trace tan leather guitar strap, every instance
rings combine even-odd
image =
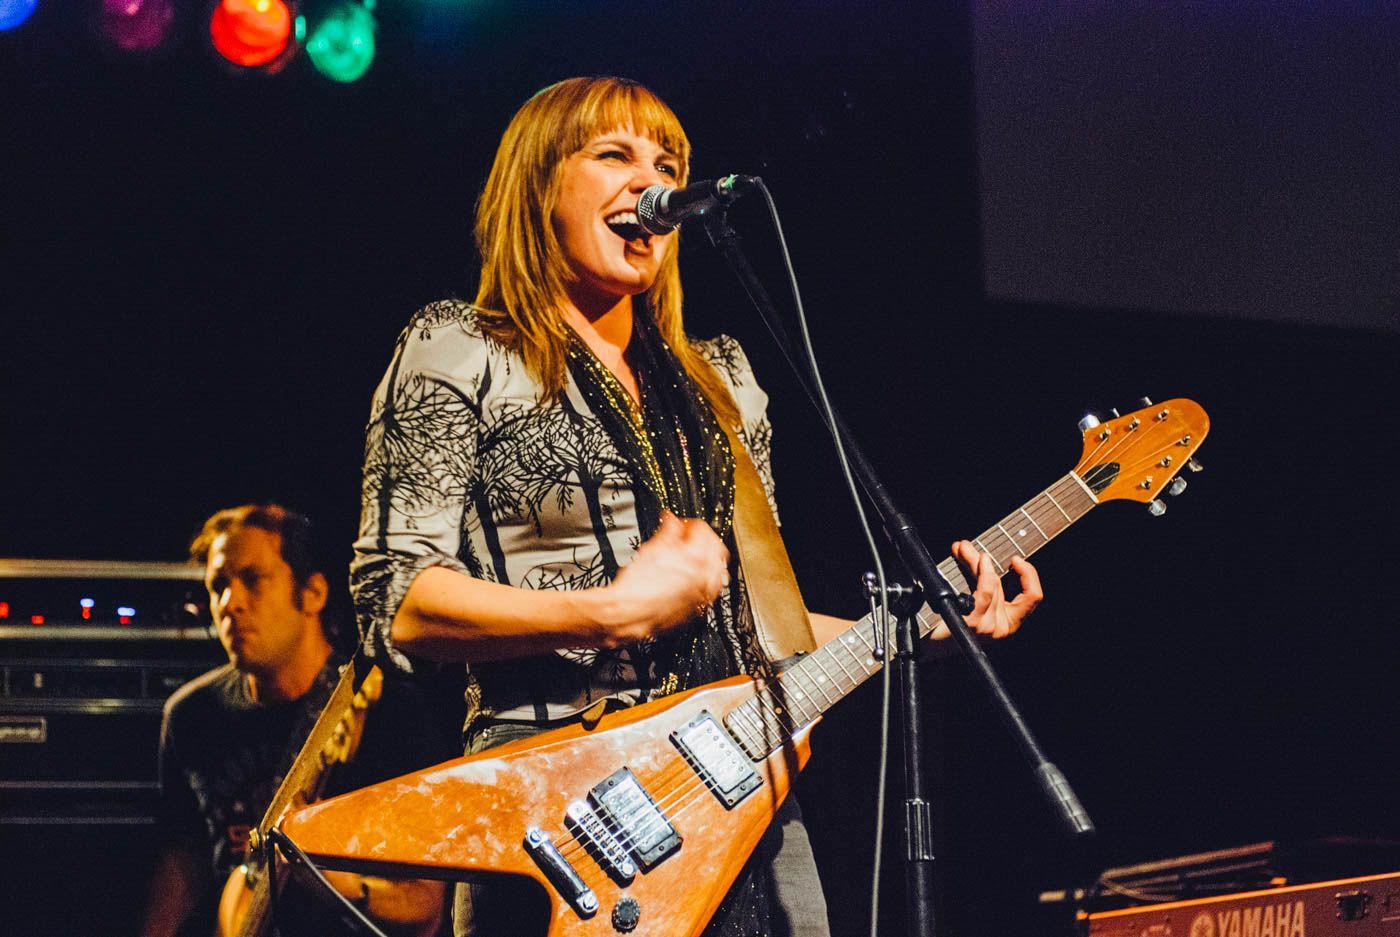
[[[760,646],[771,661],[776,661],[815,649],[816,643],[797,581],[756,468],[735,433],[725,428],[734,462],[734,535],[749,599],[750,610]]]

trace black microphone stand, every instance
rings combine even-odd
[[[929,606],[948,627],[953,640],[989,694],[1031,768],[1038,785],[1071,836],[1088,837],[1095,827],[1062,774],[1046,757],[963,618],[964,602],[943,576],[911,520],[898,507],[842,419],[833,409],[831,430],[843,441],[851,468],[880,517],[886,535],[920,587]],[[811,371],[797,354],[765,288],[744,254],[739,236],[727,220],[727,205],[721,205],[701,216],[710,240],[729,263],[801,385],[826,420]],[[925,791],[906,790],[909,876],[909,919],[912,933],[922,937],[933,934],[931,820]],[[908,759],[923,757],[922,720],[915,715],[904,722],[907,781],[922,785],[922,770],[910,770]],[[906,703],[918,710],[918,678],[906,676],[904,684]],[[905,674],[912,675],[915,670],[912,647]],[[916,644],[917,629],[912,630],[909,644]],[[763,189],[762,182],[754,176],[752,184]]]
[[[920,647],[917,616],[924,595],[919,587],[887,582],[884,603],[896,620],[895,646],[892,665],[900,687],[905,795],[905,871],[909,933],[932,937],[935,933],[935,861],[932,806],[924,770],[923,742],[925,737],[924,719],[918,662]],[[865,573],[863,581],[875,620],[880,620],[877,607],[881,604],[880,587],[876,573]],[[876,657],[887,657],[888,649],[882,641],[877,641]],[[880,627],[881,639],[888,628]]]

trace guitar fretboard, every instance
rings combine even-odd
[[[868,614],[850,629],[789,667],[776,681],[759,689],[751,699],[733,709],[723,722],[752,760],[760,760],[787,742],[799,730],[883,668],[883,661],[874,657],[873,616]],[[1093,492],[1077,474],[1070,472],[972,541],[980,551],[990,554],[997,573],[1005,574],[1013,557],[1031,555],[1099,503]],[[940,563],[938,569],[958,592],[968,592],[968,585],[957,562],[951,556]],[[918,613],[921,637],[928,635],[941,619],[926,605]]]

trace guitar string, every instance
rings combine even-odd
[[[1124,461],[1129,452],[1146,444],[1156,445],[1155,438],[1160,435],[1169,435],[1161,433],[1161,428],[1155,427],[1149,427],[1147,432],[1129,431],[1125,433],[1119,445],[1108,454],[1114,455],[1120,449],[1129,450],[1119,457],[1120,462]],[[1187,433],[1181,432],[1175,432],[1171,434],[1172,440],[1165,446],[1156,451],[1166,451]],[[1148,457],[1149,462],[1155,457]]]
[[[612,832],[619,844],[630,850],[636,846],[636,837],[650,837],[665,823],[683,815],[710,791],[709,782],[683,759],[679,757],[672,767],[641,786],[659,792],[654,802],[661,817],[650,816],[636,829],[635,834]],[[557,843],[562,854],[568,848],[567,858],[578,855],[581,850],[587,852],[589,844],[583,842],[581,838],[571,833]],[[788,728],[783,728],[784,741],[790,741],[791,735],[812,722],[814,715]],[[771,688],[765,685],[736,710]],[[683,775],[684,779],[678,786],[671,785],[677,774]],[[852,690],[862,681],[853,681]],[[841,698],[851,690],[845,690],[837,699]],[[788,678],[780,675],[778,683]],[[759,731],[767,735],[760,723]]]
[[[695,771],[682,757],[676,760],[672,767],[653,778],[642,787],[665,792],[654,801],[657,811],[632,833],[613,834],[620,847],[630,851],[636,847],[636,836],[651,835],[664,824],[670,825],[689,812],[691,808],[703,803],[710,790],[710,785],[704,776]],[[1012,520],[1015,513],[1023,514],[1032,524],[1041,536],[1041,543],[1030,551],[1013,550],[1009,555],[1027,555],[1039,549],[1094,507],[1092,503],[1076,516],[1064,514],[1062,505],[1055,501],[1053,511],[1038,503],[1048,495],[1052,498],[1057,487],[1074,490],[1071,476],[1067,476],[1048,487],[1012,514],[1005,517],[975,539],[995,560],[996,554],[987,547],[986,540],[998,534],[1012,548],[1022,545],[1005,530],[1003,522]],[[851,688],[842,689],[839,679],[835,681],[838,694],[835,700],[827,698],[827,706],[834,704],[874,674],[865,670],[865,665],[861,665],[857,659],[853,658],[865,676],[861,678],[855,678],[835,654],[830,654],[842,675],[851,681]],[[786,736],[779,745],[791,740],[792,735],[809,725],[822,711],[810,716],[803,712],[798,712],[802,720],[791,728],[783,728],[779,717],[785,715],[781,710],[770,710],[770,717],[779,723],[780,737]],[[1121,435],[1109,448],[1107,455],[1112,456],[1121,451],[1126,455],[1150,439],[1152,433],[1141,436]],[[587,844],[577,837],[571,835],[562,840],[561,854],[570,860],[582,852],[593,858]],[[869,624],[863,619],[836,641],[844,642],[853,635],[870,649],[859,629]],[[1140,459],[1125,471],[1119,473],[1131,475],[1159,459],[1155,451],[1150,457]],[[940,565],[940,571],[950,579],[949,573],[957,573],[961,578],[961,569],[953,558],[947,558]],[[1062,526],[1057,523],[1050,525],[1058,529],[1047,536],[1039,521],[1049,518],[1053,520],[1057,514],[1063,514],[1065,522]],[[769,723],[765,720],[751,716],[755,721],[762,740],[772,741],[768,731]],[[764,705],[758,702],[760,694],[780,687],[765,687],[734,710],[753,704]],[[822,684],[811,679],[810,675],[802,674],[808,678],[808,685],[817,687],[823,697],[828,696]],[[821,665],[819,658],[816,664],[824,677],[831,677],[833,672]],[[925,622],[920,614],[920,624],[931,629],[939,622]],[[799,690],[797,699],[804,700],[811,692]],[[686,778],[678,785],[672,785],[678,774]],[[1101,445],[1088,457],[1094,458],[1105,446]],[[799,673],[794,672],[789,676],[796,685]],[[595,861],[595,865],[600,873],[606,876],[606,871]],[[849,654],[851,650],[847,645],[844,649]],[[787,674],[778,681],[790,678]],[[1004,559],[996,565],[1005,565]],[[1012,524],[1020,530],[1018,522]],[[805,710],[805,703],[799,707]],[[579,872],[581,880],[584,873]],[[784,695],[785,700],[791,698]]]
[[[1112,430],[1105,426],[1103,431],[1109,434],[1107,438],[1098,438],[1099,445],[1091,452],[1086,454],[1085,458],[1095,458],[1104,445],[1110,445],[1119,440],[1125,439],[1136,433],[1136,428],[1132,429],[1125,428],[1131,423],[1131,418],[1137,418],[1135,414],[1129,414],[1129,423],[1125,423],[1124,427],[1117,436],[1113,435]],[[1144,421],[1139,418],[1138,427],[1144,425]],[[1150,418],[1155,422],[1155,416]],[[1107,454],[1112,456],[1112,450]]]
[[[645,790],[654,790],[667,792],[652,801],[663,814],[675,804],[667,800],[675,791],[668,785],[678,777],[692,770],[683,757],[664,768],[660,774],[647,779],[637,778],[639,785]],[[589,843],[583,841],[581,837],[570,832],[555,843],[563,854],[567,848],[566,858],[577,854],[580,848],[587,850]],[[630,849],[636,844],[627,834],[609,830],[620,846]],[[641,830],[649,836],[654,829]]]
[[[689,773],[687,779],[663,798],[667,803],[669,815],[661,818],[651,817],[637,830],[637,836],[650,836],[660,829],[663,823],[673,823],[688,813],[692,808],[704,803],[711,794],[709,784],[701,774]],[[630,850],[634,848],[636,841],[631,835],[624,834],[616,837],[621,845]],[[570,850],[569,856],[577,856],[581,850],[588,854],[587,844],[580,844]],[[680,763],[685,769],[690,767],[681,758]],[[578,843],[577,837],[573,842]]]
[[[694,770],[682,758],[677,761],[672,769],[665,771],[660,775],[645,780],[638,778],[643,787],[659,793],[653,802],[662,814],[675,807],[679,797],[683,802],[692,791],[703,789],[708,791],[708,784],[701,775],[689,773]],[[731,716],[735,718],[745,714],[752,722],[742,730],[750,735],[756,730],[762,739],[769,734],[763,720],[746,712],[745,707],[766,692],[771,696],[773,690],[781,688],[781,680],[790,679],[796,685],[799,672],[795,668],[773,685],[762,687],[748,700],[736,707]],[[851,680],[851,689],[840,690],[834,699],[815,681],[808,679],[809,685],[818,687],[826,698],[828,707],[838,701],[872,674],[862,667],[865,677],[858,680],[838,661],[837,666],[846,679]],[[773,713],[770,706],[770,718],[777,720],[782,734],[789,735],[810,722],[821,710],[813,714],[801,713],[801,722],[794,723],[790,717],[784,720],[781,712]],[[580,848],[587,850],[589,846],[580,836],[570,833],[556,843],[562,852],[567,848],[569,856],[577,855]],[[700,786],[689,785],[673,788],[669,783],[679,772],[700,780]],[[649,835],[664,821],[652,816],[636,835]],[[619,844],[630,848],[636,843],[630,834],[611,831]],[[835,672],[822,668],[824,676],[831,677]],[[851,631],[858,629],[862,623],[857,623]],[[782,721],[787,721],[789,726],[781,726]],[[783,693],[784,700],[789,699],[788,694]],[[821,660],[814,655],[810,660]],[[832,677],[838,684],[840,679]]]
[[[703,794],[709,791],[709,785],[704,776],[694,771],[684,758],[678,758],[670,767],[641,785],[645,788],[659,792],[653,801],[661,817],[651,816],[632,833],[612,831],[614,838],[620,845],[629,850],[636,846],[636,837],[649,837],[661,828],[661,824],[681,816],[696,799],[693,794]],[[577,855],[580,850],[588,851],[588,844],[583,842],[581,838],[571,833],[559,842],[567,845],[569,852],[567,857]],[[671,785],[678,774],[684,778],[678,787]],[[561,854],[566,846],[561,845]]]
[[[1088,507],[1075,518],[1067,514],[1054,496],[1055,485],[1052,485],[1030,502],[1031,508],[1028,512],[1024,507],[1017,512],[1023,512],[1043,539],[1041,543],[1029,551],[1023,550],[1015,552],[1024,556],[1037,551],[1065,530],[1088,510]],[[1082,497],[1084,493],[1073,480],[1068,477],[1056,484]],[[1054,531],[1047,536],[1044,531],[1047,524]],[[954,563],[955,570],[961,575],[961,568]],[[1065,497],[1065,491],[1060,491],[1061,497]],[[1013,541],[1013,545],[1020,545],[1019,541]],[[1013,516],[1009,515],[1003,520],[1008,520]]]
[[[652,815],[632,833],[611,831],[619,845],[629,850],[634,848],[638,837],[649,836],[661,828],[662,823],[667,822],[666,815],[677,819],[692,805],[709,791],[709,785],[702,775],[694,772],[683,758],[677,760],[672,769],[646,781],[638,780],[647,790],[658,792],[654,802],[661,816]],[[821,665],[821,658],[811,658],[819,669],[823,677],[831,679],[838,693],[834,700],[827,693],[822,683],[801,671],[794,670],[782,676],[777,683],[790,679],[797,685],[799,676],[806,677],[808,685],[816,687],[823,697],[827,697],[828,707],[838,701],[878,671],[870,672],[855,658],[854,663],[865,675],[858,679],[832,654],[828,654],[836,664],[837,670],[831,670]],[[570,834],[557,843],[562,854],[567,850],[566,858],[576,857],[580,851],[589,852],[589,843],[584,842],[581,837]],[[782,735],[790,736],[794,732],[810,723],[820,712],[811,715],[805,712],[805,704],[800,704],[798,713],[800,722],[790,727],[779,726]],[[763,742],[772,740],[764,719],[750,715],[754,725],[746,731],[751,733],[756,729]],[[1054,516],[1051,511],[1043,506],[1028,502],[1030,509],[1028,516],[1034,517],[1036,512],[1041,515],[1037,522]],[[854,633],[863,646],[870,649],[859,629],[868,622],[859,622],[837,642]],[[764,687],[748,700],[736,707],[736,711],[755,702],[757,696],[767,690],[771,692],[774,687]],[[1045,490],[1050,492],[1057,487],[1067,487],[1071,480],[1063,478]],[[949,557],[941,564],[961,573],[956,561]],[[839,672],[851,684],[849,688],[842,688],[840,679],[832,676]],[[683,775],[687,780],[678,786],[671,785],[678,774]],[[769,717],[780,722],[782,713],[774,713]],[[1017,546],[1016,542],[1003,533],[1010,546]],[[848,653],[850,647],[837,644]],[[1017,511],[1026,510],[1025,506]]]
[[[1066,491],[1082,496],[1083,492],[1070,475],[1063,477],[1027,502],[1015,513],[1024,513],[1043,536],[1044,522],[1059,529],[1049,537],[1044,537],[1041,543],[1030,550],[1020,549],[1024,542],[1009,537],[1001,527],[1001,522],[974,538],[972,542],[980,545],[984,552],[992,553],[993,565],[1003,574],[1008,568],[1009,555],[1005,558],[999,558],[986,542],[997,536],[1003,537],[1013,548],[1011,555],[1026,555],[1039,549],[1076,519],[1065,513],[1059,499],[1054,498],[1055,489],[1060,488],[1060,497],[1067,502]],[[952,583],[962,578],[962,569],[955,559],[947,558],[939,567],[940,572]],[[1010,521],[1014,515],[1009,515],[1001,521]],[[968,584],[964,579],[962,586],[967,589]]]
[[[675,761],[670,769],[647,780],[643,787],[660,793],[654,803],[658,810],[630,832],[610,831],[619,846],[629,851],[635,848],[638,838],[651,836],[664,825],[674,822],[705,801],[710,792],[709,782],[682,758]],[[808,678],[809,685],[817,686],[830,705],[844,696],[875,673],[869,670],[853,654],[853,661],[865,676],[858,679],[831,653],[841,673],[852,683],[849,688],[841,687],[839,678],[834,681],[839,695],[833,701],[821,686]],[[607,874],[594,854],[597,845],[584,842],[581,837],[570,834],[559,842],[560,853],[572,862],[582,853],[587,854],[603,875]],[[861,622],[840,637],[837,646],[850,655],[852,641],[858,641],[868,651],[872,650],[860,630]],[[798,731],[813,722],[817,714],[798,713],[801,720],[789,727],[779,726],[777,747]],[[736,710],[756,702],[762,693],[780,689],[783,680],[791,679],[795,685],[800,672],[790,671],[773,686],[765,686]],[[764,720],[751,716],[762,739],[771,743],[774,737],[767,731],[769,724]],[[770,713],[770,718],[781,723],[781,713]],[[822,675],[829,676],[836,672],[821,666]],[[685,779],[678,785],[672,783],[679,773]],[[956,562],[949,558],[943,564],[956,567]]]
[[[1164,490],[1166,481],[1178,474],[1196,447],[1186,445],[1187,452],[1183,453],[1184,459],[1175,467],[1161,465],[1161,457],[1172,455],[1170,449],[1180,445],[1180,440],[1192,435],[1184,431],[1190,427],[1183,427],[1179,434],[1173,434],[1173,441],[1165,446],[1157,445],[1146,457],[1139,456],[1136,462],[1130,464],[1126,462],[1127,451],[1119,458],[1120,464],[1119,477],[1135,476],[1147,468],[1161,468],[1167,475],[1162,484],[1155,486],[1158,493]],[[1137,440],[1126,440],[1120,448],[1135,449],[1151,440],[1152,433]]]
[[[711,794],[709,783],[704,776],[693,771],[683,758],[678,761],[680,769],[691,769],[684,772],[687,779],[657,799],[658,808],[664,804],[669,812],[669,817],[652,817],[638,831],[638,835],[650,835],[658,829],[660,823],[676,820],[688,813],[690,809],[706,801]],[[766,731],[767,726],[760,721],[761,739],[772,746],[769,750],[769,758],[774,750],[792,739],[793,735],[812,724],[817,716],[813,715],[787,728],[783,728],[775,745],[772,735]],[[841,698],[877,672],[878,668],[873,672],[865,671],[864,679],[856,680],[846,673],[851,682],[850,688],[841,690]],[[620,843],[630,848],[636,843],[631,835],[623,834],[616,837]],[[765,686],[736,709],[749,704],[763,692],[773,688]],[[572,857],[581,850],[588,853],[587,844],[580,844],[569,852]],[[778,683],[790,678],[790,672],[778,678]],[[859,624],[846,632],[846,636],[859,629]],[[577,837],[571,837],[574,843],[579,843]],[[767,758],[754,764],[762,765]],[[857,634],[855,639],[860,640],[861,636]],[[843,641],[844,637],[835,640]]]
[[[638,838],[651,836],[665,825],[677,823],[694,808],[707,801],[711,794],[709,782],[702,775],[695,773],[683,759],[678,759],[673,769],[651,780],[647,787],[665,792],[655,801],[659,812],[650,816],[632,832],[614,832],[614,837],[620,847],[629,852],[634,849]],[[611,882],[611,877],[588,844],[573,836],[569,836],[560,852],[573,863],[581,853],[588,855],[593,862],[584,869],[595,868]],[[796,727],[781,732],[776,747],[791,739],[792,735],[814,722],[815,716],[805,717]],[[674,787],[670,782],[680,772],[686,779]],[[765,731],[764,738],[771,743],[774,737]],[[853,679],[851,689],[863,682]],[[867,671],[866,678],[874,675]],[[850,691],[843,690],[842,695]]]
[[[660,773],[645,779],[637,777],[638,784],[645,790],[667,791],[671,782],[681,776],[689,766],[682,758],[665,765]],[[570,832],[565,836],[555,843],[562,853],[566,848],[571,849],[570,855],[576,854],[578,845],[586,849],[589,844],[581,837]],[[620,845],[630,848],[634,844],[629,840],[624,842],[625,836],[609,830]],[[653,801],[659,810],[668,805],[663,794],[661,799]]]
[[[781,678],[777,686],[781,687],[782,682],[790,679],[794,684],[798,683],[798,677],[806,676],[809,686],[816,687],[823,697],[827,697],[828,706],[840,699],[865,680],[874,675],[878,668],[873,672],[865,668],[871,665],[862,665],[857,656],[852,655],[852,661],[864,675],[859,678],[854,677],[851,672],[840,659],[833,654],[828,654],[836,664],[836,669],[829,669],[821,665],[821,658],[812,658],[824,677],[830,677],[839,672],[847,679],[851,681],[850,689],[841,688],[839,679],[833,679],[838,691],[838,695],[834,701],[826,692],[819,678],[815,681],[796,667]],[[864,619],[827,647],[839,647],[847,653],[852,653],[846,640],[853,637],[861,642],[868,652],[872,650],[860,629],[869,625]],[[793,697],[803,702],[798,703],[798,714],[801,720],[797,725],[784,729],[784,733],[789,733],[807,724],[821,712],[810,714],[805,711],[805,698],[811,695],[809,689],[805,695],[798,695],[804,692],[799,688],[796,694],[783,694],[785,700],[790,701]],[[1040,521],[1053,516],[1052,512],[1041,505],[1037,505],[1032,502],[1027,502],[1033,512],[1040,515]],[[950,567],[950,571],[955,571],[960,573],[960,569],[952,558],[947,558],[942,565]],[[1069,484],[1069,479],[1061,479],[1047,488],[1046,492],[1051,491],[1058,486],[1065,487]],[[751,717],[755,721],[757,729],[766,736],[764,721],[755,717]],[[1005,533],[1001,531],[1001,536],[1013,547],[1018,546],[1017,542],[1011,538]],[[757,701],[752,698],[735,709],[749,706]],[[662,801],[669,801],[672,791],[662,796]],[[1044,537],[1041,544],[1034,549],[1038,549],[1052,538]],[[772,718],[777,719],[781,717],[783,713],[774,713]],[[767,690],[771,694],[773,687],[765,687],[759,694]],[[1036,517],[1029,510],[1026,517]],[[1068,526],[1066,525],[1056,531],[1056,535]],[[922,622],[931,629],[932,624]],[[1027,510],[1024,505],[1018,512]],[[1015,551],[1019,553],[1033,551]],[[789,701],[789,709],[792,708]]]
[[[1040,521],[1048,518],[1052,521],[1063,517],[1065,524],[1054,524],[1064,530],[1074,519],[1065,513],[1053,493],[1057,487],[1064,488],[1071,492],[1083,493],[1070,476],[1065,476],[1026,503],[1032,508],[1027,514],[1037,529],[1041,529]],[[1015,548],[1019,543],[1005,534],[1000,522],[973,539],[974,544],[982,544],[984,550],[993,553],[994,565],[1004,572],[1008,567],[1007,562],[1010,557],[999,559],[994,551],[988,550],[985,541],[998,534],[1004,537]],[[962,571],[956,561],[949,558],[938,568],[952,582],[952,577],[944,567],[950,565],[961,577]],[[1051,539],[1047,537],[1040,545],[1029,551],[1017,549],[1012,551],[1014,555],[1025,555],[1036,551]],[[1049,507],[1039,502],[1048,496],[1051,503]],[[1061,498],[1066,500],[1065,491],[1060,491]],[[1017,512],[1024,512],[1027,505],[1023,505]],[[1002,520],[1010,520],[1011,514]],[[964,588],[969,584],[964,580]]]
[[[709,790],[708,783],[700,774],[691,774],[692,769],[683,759],[679,759],[673,768],[647,780],[642,786],[649,790],[659,792],[654,802],[663,815],[670,810],[674,816],[680,812],[673,809],[678,803],[685,804],[693,792]],[[780,691],[785,703],[795,695],[801,698],[803,691],[799,688],[791,695],[784,692],[783,681],[790,679],[796,687],[801,671],[795,669],[790,671],[774,684],[762,687],[755,695],[735,709],[733,716],[747,715],[752,722],[742,730],[749,734],[757,732],[760,738],[767,740],[770,733],[764,720],[742,711],[749,704],[766,692],[771,697],[775,689]],[[827,654],[835,660],[837,669],[832,670],[822,667],[823,678],[830,677],[838,690],[838,694],[834,699],[823,689],[821,683],[808,678],[808,684],[818,688],[827,701],[827,706],[832,705],[873,674],[853,658],[864,676],[858,679],[833,655]],[[799,706],[800,721],[795,722],[783,713],[773,712],[770,704],[770,718],[779,722],[780,734],[788,736],[810,723],[822,710],[812,713],[805,712],[805,705]],[[581,837],[571,834],[557,841],[562,853],[567,848],[569,856],[577,855],[580,848],[586,851],[589,846]],[[652,816],[636,835],[650,835],[664,821]],[[669,782],[682,773],[699,780],[699,785],[687,784],[673,788]],[[869,651],[870,647],[858,630],[863,625],[869,625],[863,620],[847,632],[845,638],[854,636]],[[630,848],[636,843],[628,833],[613,834],[619,844]],[[842,677],[852,683],[849,689],[843,689],[840,685]],[[808,660],[816,660],[820,665],[820,659],[814,656]],[[787,726],[780,725],[784,721],[789,722]],[[850,654],[849,647],[844,648]],[[839,672],[841,677],[834,676]]]
[[[667,799],[674,790],[673,782],[684,779],[684,775],[689,766],[682,758],[664,767],[660,774],[643,783],[639,776],[638,783],[646,790],[663,790],[669,792],[660,800],[654,800],[653,803],[663,819],[674,804]],[[583,835],[568,833],[558,844],[561,852],[566,858],[576,855],[580,849],[587,851],[591,844],[601,849],[601,844],[585,829]],[[637,845],[630,833],[612,829],[599,814],[599,819],[617,844],[625,850],[630,850]],[[659,827],[659,823],[654,816],[650,816],[634,830],[637,837],[650,837]]]
[[[1047,517],[1053,520],[1058,517],[1063,517],[1067,523],[1073,520],[1062,512],[1062,508],[1055,506],[1053,495],[1055,489],[1067,487],[1073,492],[1075,486],[1070,476],[1064,476],[1017,509],[1017,513],[1028,511],[1027,516],[1032,518],[1038,529]],[[972,539],[973,543],[981,543],[985,552],[992,552],[995,565],[1005,568],[1005,561],[997,558],[994,551],[988,550],[985,541],[999,533],[1000,522]],[[940,572],[953,581],[947,569],[954,569],[961,577],[961,568],[953,558],[947,558],[939,566]],[[1048,508],[1042,501],[1049,494],[1052,503]],[[1002,521],[1008,521],[1013,515],[1007,515]],[[1048,543],[1050,538],[1046,538],[1043,543]],[[1027,552],[1018,550],[1019,555]],[[1061,497],[1064,498],[1064,492],[1060,491]],[[1013,545],[1017,542],[1011,539]]]
[[[1131,444],[1135,438],[1146,439],[1157,435],[1158,428],[1149,426],[1148,433],[1139,435],[1136,429],[1124,429],[1116,436],[1110,435],[1108,439],[1101,439],[1098,446],[1091,452],[1087,453],[1081,461],[1081,466],[1092,459],[1112,457],[1122,446]],[[1108,452],[1100,456],[1100,452],[1105,446],[1109,446]],[[1139,427],[1145,424],[1139,421]]]
[[[1099,452],[1106,445],[1111,446],[1105,456],[1112,456],[1123,446],[1134,446],[1152,439],[1159,435],[1163,435],[1162,430],[1168,426],[1164,420],[1160,427],[1140,422],[1139,427],[1146,426],[1148,432],[1140,434],[1135,430],[1125,430],[1115,437],[1103,441],[1092,451],[1086,454],[1080,463],[1081,467],[1090,460],[1100,458]],[[1168,448],[1181,438],[1189,435],[1190,425],[1182,425],[1170,434],[1174,441],[1162,449]]]
[[[651,815],[633,833],[610,831],[618,844],[629,851],[636,847],[637,837],[651,835],[669,820],[679,818],[704,799],[710,789],[709,782],[686,762],[684,758],[680,758],[669,768],[644,782],[642,778],[637,779],[644,789],[657,791],[661,793],[654,801],[658,814]],[[1071,477],[1066,476],[1049,486],[1015,513],[1024,513],[1042,535],[1042,543],[1034,549],[1037,550],[1078,518],[1065,516],[1066,523],[1047,538],[1039,521],[1059,515],[1063,509],[1058,507],[1053,511],[1036,502],[1059,487],[1073,490]],[[865,674],[857,680],[834,655],[827,655],[833,657],[840,671],[851,683],[850,689],[844,689],[837,683],[838,695],[834,701],[828,697],[828,706],[842,698],[878,671],[870,672],[855,659],[856,666]],[[571,833],[556,844],[563,856],[571,859],[582,852],[592,855],[588,843]],[[788,736],[777,744],[791,740],[791,735],[810,724],[822,710],[815,714],[799,713],[801,720],[790,728],[780,726],[780,736]],[[997,532],[1012,548],[1019,545],[1009,536],[999,522],[976,539],[990,538]],[[863,625],[869,627],[863,619],[836,641],[841,641],[854,633],[868,650],[870,645],[858,631]],[[754,720],[762,741],[772,741],[765,720],[750,716]],[[756,703],[759,695],[777,687],[764,687],[735,710]],[[953,558],[946,558],[940,566],[948,566],[960,574],[961,570]],[[822,686],[808,677],[808,685],[817,686],[823,696],[828,696]],[[791,672],[778,680],[792,679],[795,685],[797,673]],[[1133,444],[1133,440],[1123,439],[1114,449]],[[771,718],[780,722],[780,717],[787,714],[780,712],[771,712]],[[830,677],[832,672],[821,666],[818,659],[818,665],[825,676]],[[686,779],[678,785],[672,785],[678,774]],[[921,624],[927,624],[930,629],[937,623],[926,623],[921,620]],[[1014,551],[1019,555],[1033,551]],[[1014,515],[1008,515],[1003,521],[1009,520]],[[846,652],[850,654],[850,647],[845,647]]]

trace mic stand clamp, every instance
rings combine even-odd
[[[885,591],[885,602],[897,622],[914,616],[922,604],[923,592],[917,584],[908,586],[898,583],[889,583]],[[876,660],[884,660],[886,656],[884,643],[886,631],[879,615],[880,600],[880,589],[877,575],[873,572],[866,572],[862,577],[862,589],[869,602],[871,613],[873,646],[872,655]],[[962,595],[957,598],[966,615],[971,610],[972,596]],[[901,645],[900,654],[905,651]]]

